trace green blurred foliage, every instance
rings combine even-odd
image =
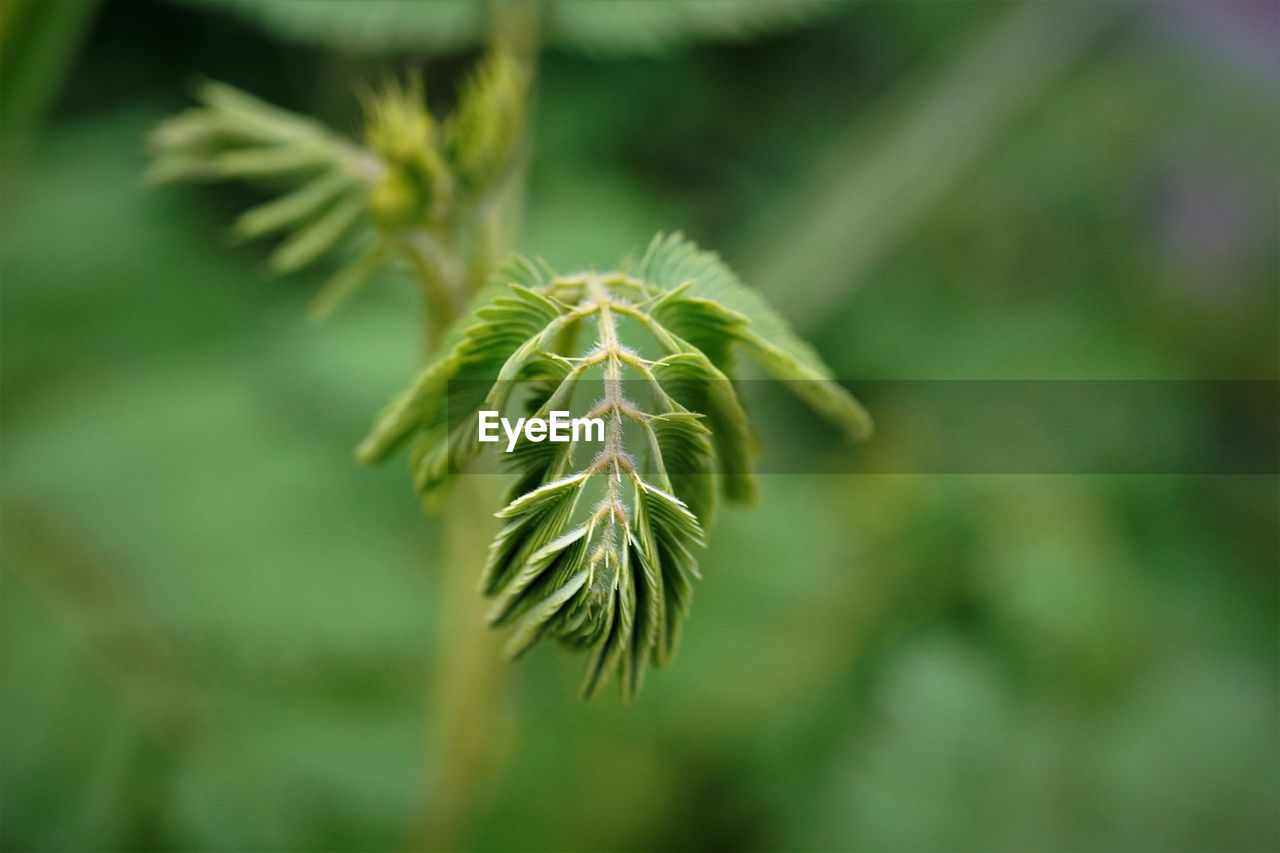
[[[661,53],[700,40],[737,41],[782,27],[793,26],[848,0],[666,0],[657,4],[627,0],[541,0],[539,15],[546,42],[608,55]],[[181,0],[239,16],[284,41],[325,46],[358,53],[384,53],[396,51],[430,52],[469,47],[484,42],[494,4],[467,0],[434,0],[428,4],[410,0],[381,0],[373,5],[355,0],[327,0],[323,3],[285,2],[264,3],[253,0]],[[515,5],[526,0],[498,0]]]
[[[237,190],[144,187],[142,137],[155,121],[182,104],[186,82],[207,74],[350,127],[356,81],[377,74],[378,62],[278,44],[234,19],[193,7],[105,7],[55,109],[0,196],[3,290],[3,594],[0,598],[0,845],[7,850],[336,850],[404,848],[428,790],[439,571],[439,521],[421,517],[402,469],[360,470],[350,456],[373,414],[421,360],[413,286],[389,272],[326,325],[307,324],[301,308],[324,273],[270,281],[261,250],[232,246],[225,225],[250,199]],[[1280,846],[1277,681],[1277,481],[1275,476],[769,476],[756,510],[725,512],[702,559],[704,574],[676,664],[652,675],[637,705],[575,700],[578,666],[548,647],[511,669],[512,688],[497,731],[503,757],[469,817],[468,848],[501,850],[1273,850]],[[866,273],[844,281],[770,283],[780,301],[803,304],[807,287],[838,296],[807,334],[842,377],[1277,377],[1277,80],[1232,59],[1242,48],[1145,4],[1086,51]],[[925,99],[919,80],[941,75],[1006,11],[1006,4],[870,3],[829,11],[816,26],[658,59],[603,59],[550,49],[541,60],[522,248],[564,268],[606,262],[673,227],[734,254],[747,225],[807,177],[832,138],[852,170],[890,113],[910,115]],[[859,448],[806,447],[813,471],[847,453],[892,455],[900,435]],[[427,63],[428,90],[446,89],[470,53]],[[1187,415],[1242,416],[1192,398]]]

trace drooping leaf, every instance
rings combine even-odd
[[[274,271],[281,273],[293,272],[309,264],[331,248],[355,225],[364,208],[364,200],[356,195],[345,199],[336,205],[319,219],[295,233],[271,254],[268,262]]]
[[[654,652],[654,662],[660,665],[667,663],[673,656],[682,626],[692,600],[692,581],[698,574],[691,548],[703,543],[703,532],[698,520],[678,498],[648,484],[637,482],[634,522],[641,551],[648,564],[655,567],[660,576],[663,596],[663,616],[658,644]]]
[[[432,432],[450,423],[457,424],[478,410],[504,369],[512,370],[511,360],[522,352],[529,359],[539,349],[538,342],[550,336],[549,331],[564,314],[564,308],[536,291],[517,285],[505,285],[497,288],[497,294],[473,310],[470,322],[461,332],[461,339],[422,372],[413,386],[386,409],[358,451],[361,460],[367,462],[382,461],[416,431]]]
[[[645,671],[656,656],[663,630],[665,597],[661,575],[645,555],[644,549],[633,535],[629,535],[626,545],[633,586],[636,591],[631,644],[622,662],[622,686],[624,697],[630,700],[638,694],[643,684]]]
[[[714,511],[717,483],[731,501],[753,498],[755,440],[732,378],[731,347],[752,346],[760,322],[769,333],[779,332],[779,320],[739,296],[731,307],[715,296],[740,287],[715,259],[678,239],[675,243],[660,239],[635,273],[584,273],[562,276],[523,260],[511,263],[495,276],[468,321],[450,333],[451,349],[382,415],[361,450],[362,458],[377,462],[412,437],[411,463],[419,491],[431,492],[478,449],[476,410],[522,406],[526,416],[547,418],[552,411],[570,411],[578,387],[596,384],[591,412],[604,415],[604,445],[591,449],[521,436],[502,458],[516,474],[481,580],[481,592],[493,598],[491,624],[512,627],[507,652],[516,657],[544,638],[591,652],[581,691],[589,699],[616,672],[625,698],[635,697],[649,665],[664,665],[673,658],[699,576],[695,554]],[[628,373],[653,394],[642,400],[627,397],[622,383]],[[596,341],[576,349],[572,330],[595,325]],[[582,506],[589,485],[603,497],[592,507]],[[625,423],[636,426],[639,445],[629,448]],[[781,334],[770,346],[795,349],[795,342]],[[640,357],[652,344],[662,352],[656,360]]]
[[[715,455],[712,431],[703,423],[705,416],[692,412],[672,412],[653,417],[649,422],[655,435],[672,493],[681,499],[704,525],[709,525],[715,514]]]
[[[246,211],[233,223],[232,230],[239,237],[250,239],[266,235],[289,227],[313,217],[352,187],[354,180],[350,175],[337,171],[322,174],[289,193]]]
[[[704,415],[708,423],[720,475],[722,492],[729,501],[750,504],[756,497],[756,484],[752,471],[758,448],[748,417],[730,380],[712,364],[708,357],[695,349],[664,357],[653,368],[654,374],[684,408]]]
[[[495,593],[524,568],[526,562],[541,548],[562,535],[586,480],[586,474],[577,474],[544,485],[516,499],[500,512],[499,516],[508,520],[493,542],[487,563],[482,574],[481,589],[487,594]]]
[[[487,587],[486,591],[498,590],[495,601],[489,612],[488,620],[491,625],[504,625],[523,612],[527,607],[520,607],[521,603],[531,604],[537,601],[536,590],[529,589],[544,575],[554,579],[558,568],[563,567],[570,577],[580,569],[585,559],[591,528],[584,524],[555,539],[532,554],[518,569],[507,577],[495,578]]]
[[[628,561],[630,549],[624,548],[617,552],[606,552],[619,562],[615,572],[610,575],[612,581],[607,613],[604,622],[606,626],[603,639],[597,644],[586,672],[580,692],[583,698],[589,699],[594,697],[617,668],[631,645],[636,607],[634,581]]]
[[[700,249],[678,233],[656,236],[635,268],[636,276],[667,290],[683,289],[690,297],[701,297],[744,318],[746,324],[734,330],[735,337],[751,357],[773,376],[786,382],[791,389],[817,411],[838,425],[852,439],[867,438],[873,427],[869,414],[834,378],[831,371],[812,347],[795,335],[786,321],[769,307],[757,293],[745,287],[717,254]]]
[[[276,273],[291,273],[307,267],[352,239],[368,242],[373,233],[364,217],[369,190],[381,167],[375,157],[314,120],[283,110],[225,84],[205,81],[195,91],[199,105],[160,123],[147,138],[154,158],[147,174],[154,180],[243,180],[268,186],[279,194],[239,216],[231,228],[238,238],[253,239],[275,235],[283,238],[270,257],[269,264]],[[374,251],[334,278],[343,293],[369,276],[374,259],[385,262],[387,254]]]

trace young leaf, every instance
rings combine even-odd
[[[473,192],[481,193],[500,181],[511,166],[523,137],[527,110],[529,81],[525,72],[507,50],[501,48],[490,52],[460,90],[458,107],[443,128],[446,150],[462,183]]]
[[[468,321],[448,334],[449,348],[381,417],[359,452],[366,461],[380,461],[411,437],[416,485],[426,493],[441,485],[478,447],[477,412],[514,403],[513,385],[524,384],[524,413],[537,418],[569,409],[579,386],[599,384],[594,409],[604,424],[604,443],[593,454],[575,453],[575,444],[521,438],[505,460],[517,474],[481,579],[481,593],[494,598],[489,620],[496,626],[513,626],[507,652],[517,657],[543,638],[591,652],[581,692],[591,698],[616,671],[625,698],[636,696],[648,666],[672,660],[699,575],[695,554],[713,513],[717,480],[729,500],[748,500],[754,495],[755,440],[732,378],[732,349],[744,347],[790,380],[823,386],[820,399],[844,401],[830,410],[843,418],[851,401],[813,354],[713,256],[678,238],[659,238],[633,273],[556,275],[524,260],[510,264],[490,283]],[[629,373],[653,394],[640,403],[623,394],[623,377]],[[595,342],[575,348],[576,330],[595,325]],[[589,487],[604,495],[594,507],[580,506]],[[626,422],[638,428],[639,446],[627,447]],[[654,361],[638,355],[655,343],[663,354]]]

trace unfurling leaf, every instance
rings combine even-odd
[[[479,581],[481,593],[493,599],[489,623],[512,630],[506,650],[515,658],[544,638],[591,651],[581,693],[589,698],[616,672],[625,698],[637,694],[649,664],[665,664],[673,657],[699,575],[696,558],[719,491],[728,501],[743,502],[753,498],[756,443],[733,381],[734,353],[743,350],[775,375],[801,389],[801,397],[853,435],[866,435],[871,421],[811,349],[719,260],[678,235],[658,236],[632,272],[560,274],[517,259],[496,274],[469,315],[451,331],[437,360],[382,414],[357,453],[364,462],[379,462],[410,441],[415,484],[425,496],[446,484],[482,446],[476,438],[479,412],[502,409],[523,392],[525,414],[543,417],[585,396],[605,428],[600,446],[516,436],[505,459],[516,478]]]
[[[207,82],[196,90],[198,105],[160,123],[148,137],[153,160],[147,174],[154,180],[242,180],[264,186],[278,195],[238,216],[232,230],[243,240],[276,236],[280,241],[268,260],[274,273],[295,273],[327,258],[345,263],[317,298],[311,315],[325,316],[391,259],[401,257],[420,272],[428,302],[443,326],[480,277],[470,275],[471,266],[484,266],[492,240],[493,199],[520,156],[525,131],[529,81],[524,68],[499,47],[486,57],[462,86],[457,111],[440,124],[430,112],[420,77],[404,83],[392,81],[364,94],[363,146],[343,137],[314,120],[280,109],[223,83]]]

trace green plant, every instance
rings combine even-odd
[[[321,290],[316,311],[325,314],[381,265],[397,257],[407,261],[424,294],[435,359],[379,419],[357,454],[366,463],[381,462],[410,440],[415,485],[430,506],[479,449],[475,426],[481,409],[501,409],[522,395],[528,410],[540,415],[569,406],[584,384],[599,387],[591,414],[604,420],[604,447],[588,459],[572,445],[522,441],[509,456],[516,477],[498,514],[504,521],[480,570],[482,592],[493,599],[488,623],[512,628],[506,651],[517,657],[545,636],[591,652],[582,694],[590,697],[620,668],[624,696],[636,695],[648,664],[671,660],[691,598],[699,548],[718,497],[747,503],[755,494],[752,466],[756,443],[734,383],[736,351],[742,351],[856,439],[870,432],[870,419],[805,342],[719,259],[677,234],[657,236],[640,259],[615,271],[562,274],[519,257],[493,271],[504,204],[520,169],[529,74],[509,52],[493,50],[462,89],[455,113],[438,123],[426,108],[421,84],[391,85],[365,97],[365,145],[343,139],[311,120],[286,113],[221,84],[203,85],[200,106],[161,125],[153,136],[155,178],[245,178],[290,187],[285,194],[241,216],[234,229],[244,237],[288,233],[271,257],[272,268],[286,273],[345,250],[355,255]],[[625,383],[635,381],[646,392],[643,404]]]
[[[242,214],[232,226],[236,236],[247,239],[286,234],[268,260],[276,273],[293,273],[319,261],[327,254],[348,256],[312,301],[312,314],[326,317],[380,268],[398,258],[410,266],[424,296],[430,335],[440,336],[488,275],[498,248],[502,207],[520,162],[529,75],[508,50],[492,51],[463,87],[456,111],[441,123],[428,111],[420,79],[364,93],[365,146],[341,137],[318,122],[275,107],[222,83],[206,82],[197,89],[198,106],[161,123],[149,140],[155,157],[148,174],[153,180],[248,180],[282,191],[277,197]]]
[[[717,258],[677,235],[656,237],[640,260],[626,271],[560,275],[519,258],[501,270],[450,346],[384,414],[358,452],[363,461],[378,463],[413,436],[412,463],[418,490],[430,496],[477,451],[476,416],[481,409],[502,409],[521,379],[537,384],[530,407],[539,417],[569,404],[578,386],[599,367],[600,402],[590,412],[605,419],[604,448],[584,463],[574,459],[574,445],[522,440],[511,457],[516,477],[500,515],[506,523],[493,544],[481,580],[481,591],[495,599],[490,624],[514,626],[507,653],[517,657],[544,635],[594,650],[582,691],[589,697],[620,664],[625,695],[636,694],[647,663],[670,660],[698,573],[692,548],[700,544],[719,489],[729,501],[749,501],[755,493],[751,465],[755,442],[731,378],[734,348],[740,347],[776,376],[789,382],[818,410],[844,425],[852,437],[863,437],[871,427],[865,411],[832,378],[815,353]],[[604,480],[602,499],[584,514],[578,508],[595,477]],[[627,395],[627,376],[651,392],[648,410]],[[634,423],[641,434],[637,447],[626,446],[623,421]],[[588,322],[595,326],[588,346],[574,346]],[[621,320],[632,321],[630,336],[619,331]]]

